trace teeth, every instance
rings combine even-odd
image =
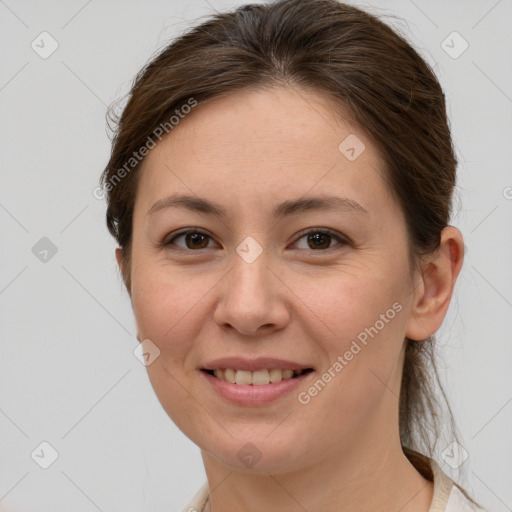
[[[223,380],[225,380],[231,383],[236,383],[236,371],[232,369],[226,369],[223,373],[222,370],[216,370],[220,375],[221,376],[217,375],[216,376]],[[224,375],[221,374],[224,373]]]
[[[236,384],[241,385],[248,385],[252,384],[252,372],[248,371],[241,370],[237,370],[236,372],[235,381],[236,379]]]
[[[265,385],[271,383],[276,383],[282,380],[291,379],[294,375],[301,375],[304,371],[302,370],[295,372],[290,369],[273,369],[267,370],[267,369],[255,371],[253,372],[245,370],[225,369],[227,370],[215,369],[214,374],[218,379],[239,385]]]

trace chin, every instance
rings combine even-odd
[[[259,435],[253,428],[251,435],[238,434],[231,432],[232,436],[223,431],[222,439],[205,439],[203,431],[200,439],[190,439],[201,448],[203,458],[207,464],[209,458],[213,458],[216,462],[224,465],[234,471],[253,474],[260,474],[264,475],[286,473],[296,470],[310,459],[310,455],[305,452],[300,454],[296,448],[302,446],[299,440],[283,431],[281,436],[276,436],[268,433],[272,431],[266,424]]]

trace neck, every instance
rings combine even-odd
[[[247,512],[296,512],[300,510],[311,512],[361,512],[369,510],[399,510],[403,512],[428,512],[433,496],[433,484],[422,476],[407,459],[400,448],[386,446],[378,451],[367,450],[363,457],[360,449],[342,453],[331,453],[329,457],[313,465],[293,472],[274,474],[252,474],[233,471],[206,452],[202,452],[211,494],[203,512],[224,512],[230,510],[243,510]]]

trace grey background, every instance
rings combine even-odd
[[[162,45],[195,23],[198,17],[246,2],[213,0],[117,1],[54,1],[0,0],[0,224],[2,232],[0,275],[0,506],[10,511],[180,511],[206,479],[199,450],[173,425],[157,401],[143,366],[132,353],[138,343],[129,299],[119,277],[114,256],[115,245],[104,224],[105,203],[92,195],[110,151],[105,128],[106,105],[127,92],[135,74]],[[512,172],[512,30],[512,0],[350,2],[380,14],[394,14],[405,20],[397,25],[436,70],[446,94],[455,144],[460,162],[453,224],[463,232],[468,251],[447,318],[439,334],[441,372],[469,458],[463,465],[467,478],[463,482],[491,512],[512,511],[511,467],[512,383],[510,368],[512,352],[509,321],[512,316]],[[60,455],[48,469],[42,469],[30,455],[46,440]],[[456,30],[470,45],[457,59],[447,54],[441,43]],[[30,46],[46,30],[60,46],[45,60]],[[48,244],[47,237],[58,250],[41,261]],[[442,467],[449,475],[458,476],[444,463]],[[451,45],[460,50],[460,39]]]

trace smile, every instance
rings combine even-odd
[[[245,370],[232,370],[233,374],[227,370],[228,377],[232,378],[234,372],[235,378],[235,383],[225,380],[225,370],[203,370],[199,371],[205,378],[209,385],[216,395],[232,404],[240,406],[262,406],[276,400],[281,397],[288,395],[306,380],[316,373],[311,369],[295,371],[290,369],[288,371],[258,370],[253,372]],[[278,372],[283,375],[281,380],[274,382],[270,382],[270,374],[279,378]],[[260,383],[255,383],[251,381],[256,373],[256,382],[260,379],[266,378],[268,382]],[[222,377],[215,376],[215,372]],[[288,375],[292,372],[291,376]]]
[[[231,369],[227,369],[203,370],[207,373],[223,381],[238,385],[252,385],[256,386],[267,385],[273,383],[278,383],[284,380],[296,378],[305,373],[312,371],[312,369],[297,370],[273,368],[269,370],[265,369],[254,371]]]

